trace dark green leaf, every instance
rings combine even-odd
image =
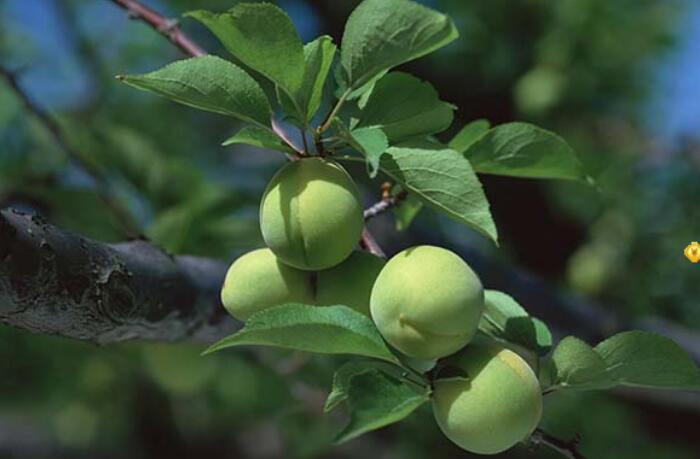
[[[286,304],[261,311],[250,316],[243,329],[211,346],[205,353],[209,353],[234,346],[247,345],[267,345],[326,354],[352,354],[375,358],[394,363],[399,362],[387,347],[372,321],[366,316],[346,306],[326,306],[322,307],[299,304]]]
[[[700,390],[700,370],[684,350],[670,339],[658,334],[640,331],[629,331],[615,335],[597,345],[595,350],[605,362],[609,377],[618,383],[624,385],[672,389],[687,389]]]
[[[479,325],[480,330],[490,336],[520,345],[541,355],[546,354],[552,348],[552,337],[546,325],[542,322],[530,316],[527,312],[517,301],[507,294],[493,290],[485,290],[485,310]]]
[[[266,127],[270,125],[271,109],[265,94],[255,80],[234,64],[214,56],[203,56],[175,62],[153,72],[142,75],[128,75],[119,78],[134,87],[152,92],[192,107],[238,118]]]
[[[468,148],[481,136],[489,130],[490,126],[489,120],[480,119],[471,122],[464,126],[450,142],[449,147],[460,153],[465,153]]]
[[[381,160],[381,169],[409,191],[414,193],[426,204],[435,209],[497,241],[497,231],[489,209],[489,205],[480,183],[469,162],[461,155],[450,149],[445,149],[423,142],[388,148]]]
[[[293,154],[294,150],[287,145],[275,134],[269,130],[253,126],[246,126],[221,144],[225,146],[236,144],[244,144]]]
[[[347,84],[350,89],[357,89],[382,72],[396,66],[427,54],[449,43],[458,37],[458,33],[451,20],[446,16],[409,0],[365,0],[353,12],[347,20],[341,46],[341,61],[345,71]]]
[[[361,111],[357,127],[365,127],[376,126],[382,129],[390,141],[394,142],[413,137],[421,137],[444,131],[452,124],[454,106],[440,100],[437,92],[430,84],[403,72],[393,72],[386,75],[376,83]]]
[[[466,150],[465,155],[477,172],[520,177],[562,179],[586,179],[581,163],[574,152],[565,141],[553,133],[526,123],[515,122],[497,126],[483,135]]]
[[[246,65],[264,75],[283,89],[290,97],[294,97],[301,86],[304,76],[305,68],[304,53],[302,43],[291,21],[284,11],[274,5],[267,3],[240,3],[224,13],[217,14],[201,10],[186,14],[203,23],[222,43],[227,50]]]
[[[429,388],[419,389],[391,375],[377,369],[371,369],[367,371],[357,373],[350,378],[345,397],[350,416],[350,421],[337,437],[335,442],[340,443],[353,439],[364,433],[381,428],[404,419],[425,402],[429,400]]]
[[[334,373],[332,389],[326,400],[324,407],[324,412],[329,412],[347,400],[350,385],[350,381],[354,376],[377,368],[381,368],[381,363],[374,361],[360,361],[358,362],[348,362],[342,366]]]

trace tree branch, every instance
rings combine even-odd
[[[117,218],[128,236],[138,236],[140,232],[130,213],[117,201],[112,196],[109,189],[107,177],[103,174],[101,170],[87,160],[85,156],[72,145],[65,136],[58,122],[46,111],[32,100],[19,84],[15,73],[0,65],[0,74],[6,81],[12,91],[22,103],[27,111],[34,115],[50,134],[53,139],[69,158],[74,161],[94,180],[97,193],[103,202]]]
[[[364,251],[365,250],[377,256],[382,258],[386,258],[386,255],[383,250],[369,230],[365,227],[363,231],[361,236],[360,245]]]
[[[37,333],[51,334],[102,344],[134,339],[167,341],[188,340],[211,342],[233,331],[238,326],[226,313],[219,300],[219,293],[227,265],[217,261],[187,256],[172,257],[145,240],[115,244],[102,244],[50,225],[40,218],[11,210],[1,210],[0,215],[0,322]]]
[[[167,38],[185,54],[194,57],[202,56],[207,53],[198,45],[183,33],[177,25],[177,20],[168,19],[137,1],[133,0],[112,0],[113,3],[126,10],[127,10],[130,18],[144,22]]]
[[[365,221],[369,220],[399,205],[407,196],[407,192],[403,190],[396,194],[392,196],[388,195],[384,196],[381,200],[364,210],[364,217]]]

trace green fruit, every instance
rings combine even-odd
[[[388,262],[379,275],[372,290],[370,304],[372,318],[383,337],[393,346],[407,356],[422,359],[433,359],[450,355],[468,344],[475,334],[484,306],[484,296],[482,284],[477,276],[461,258],[449,250],[431,246],[418,246],[399,253]]]
[[[479,454],[495,454],[508,449],[529,436],[538,425],[542,412],[542,397],[539,382],[529,365],[517,354],[510,350],[496,347],[469,346],[463,351],[440,364],[433,392],[433,409],[436,420],[443,433],[452,441],[465,450]]]
[[[332,268],[318,272],[317,283],[317,304],[322,305],[346,305],[368,316],[370,315],[369,309],[371,290],[378,275],[385,263],[384,259],[362,251],[355,251],[342,263]]]
[[[281,304],[295,302],[308,304],[313,303],[313,290],[311,281],[308,273],[291,267],[281,263],[269,249],[259,249],[248,253],[235,260],[227,272],[221,293],[221,299],[224,306],[231,315],[242,321],[247,320],[250,315],[264,309]]]
[[[260,209],[260,224],[263,237],[267,245],[283,262],[300,269],[309,270],[327,269],[338,264],[350,255],[360,239],[363,226],[363,212],[357,188],[349,174],[337,163],[318,158],[308,158],[292,162],[283,167],[271,180],[263,196]]]

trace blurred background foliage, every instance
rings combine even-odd
[[[698,329],[699,270],[682,257],[682,248],[697,237],[700,221],[697,136],[700,125],[700,66],[696,58],[700,41],[700,7],[684,0],[425,0],[454,18],[462,38],[440,52],[405,67],[434,84],[444,99],[459,106],[453,132],[470,119],[486,118],[495,123],[518,119],[537,123],[561,134],[574,146],[599,184],[597,190],[579,184],[482,177],[502,239],[501,248],[431,213],[423,211],[410,229],[394,236],[391,215],[372,222],[372,227],[390,253],[432,232],[452,244],[468,244],[487,256],[520,267],[628,317],[658,316]],[[331,449],[330,442],[343,417],[322,418],[321,408],[336,360],[265,350],[198,357],[202,346],[133,343],[102,348],[0,327],[0,457],[248,457],[252,458],[377,457],[387,458],[468,457],[441,437],[427,408],[402,424]],[[170,252],[206,255],[228,260],[260,244],[256,207],[265,182],[283,162],[281,155],[240,146],[224,148],[219,144],[239,127],[229,119],[193,110],[120,86],[113,75],[151,70],[182,57],[169,42],[142,24],[129,21],[125,13],[106,0],[6,0],[0,3],[0,62],[18,73],[19,82],[35,102],[57,116],[68,139],[84,156],[80,159],[106,175],[110,192],[129,211],[141,232]],[[52,222],[100,240],[117,242],[129,236],[120,220],[97,198],[94,181],[77,161],[69,159],[6,84],[0,85],[0,203],[41,213]],[[697,404],[671,408],[621,393],[548,395],[545,426],[564,437],[582,433],[582,450],[593,458],[698,458],[700,410]],[[339,41],[345,19],[356,1],[286,0],[277,2],[289,13],[305,41],[326,32]],[[232,6],[232,0],[150,0],[147,4],[173,18],[192,8],[222,10]],[[191,20],[181,26],[209,51],[226,56],[214,38]],[[368,204],[378,198],[380,188],[355,169]],[[502,457],[554,457],[520,448]]]

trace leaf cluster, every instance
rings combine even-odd
[[[289,17],[279,8],[269,3],[242,3],[223,13],[196,11],[186,14],[202,23],[218,38],[230,54],[229,60],[211,55],[182,60],[146,74],[119,76],[125,83],[192,107],[243,120],[246,124],[238,133],[224,141],[224,145],[245,144],[302,157],[313,155],[336,155],[337,159],[365,162],[371,179],[381,171],[413,196],[413,216],[425,205],[497,241],[497,229],[477,173],[536,178],[585,179],[586,175],[572,149],[555,134],[525,123],[510,123],[492,128],[482,119],[467,125],[447,144],[434,137],[452,126],[455,106],[440,99],[437,90],[429,83],[393,68],[444,47],[458,37],[457,29],[449,17],[408,0],[364,0],[348,18],[340,48],[326,35],[303,45]],[[283,132],[296,128],[302,133],[303,145],[294,145]]]
[[[242,120],[246,125],[223,145],[247,144],[302,158],[317,155],[365,163],[370,179],[382,172],[407,194],[406,207],[397,210],[398,223],[404,229],[425,205],[497,241],[498,233],[477,173],[540,179],[559,179],[591,181],[573,150],[557,135],[527,123],[515,122],[494,126],[480,119],[465,125],[451,140],[441,141],[438,136],[452,126],[455,107],[442,99],[431,84],[393,68],[442,48],[459,36],[451,18],[409,0],[365,0],[349,16],[339,48],[327,35],[304,44],[286,13],[268,3],[239,4],[224,13],[197,11],[187,14],[209,28],[230,54],[229,60],[211,55],[179,61],[150,73],[120,77],[125,83],[199,109]],[[363,358],[338,368],[326,407],[327,411],[345,403],[350,421],[336,439],[342,441],[401,420],[430,399],[434,362],[413,362],[389,348],[369,318],[343,305],[320,308],[301,304],[286,304],[255,313],[241,330],[212,346],[206,353],[241,345],[267,345],[314,353],[353,355]],[[620,333],[593,347],[573,337],[564,338],[552,351],[552,336],[547,326],[505,293],[487,290],[485,312],[479,325],[479,340],[494,341],[520,352],[539,373],[544,391],[602,389],[622,385],[662,388],[700,389],[700,371],[678,346],[662,336],[636,331]],[[302,133],[303,145],[295,145],[284,132],[296,127]]]

